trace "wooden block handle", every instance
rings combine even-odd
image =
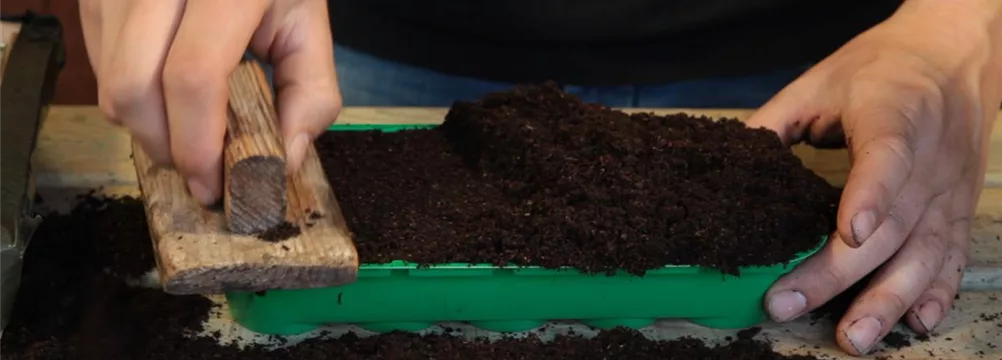
[[[285,153],[271,91],[264,72],[255,61],[245,60],[240,63],[229,78],[230,93],[228,126],[224,152],[224,208],[226,221],[231,232],[246,234],[263,232],[279,224],[284,220],[287,204],[287,183]]]

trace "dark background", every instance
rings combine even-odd
[[[3,0],[0,4],[0,11],[5,15],[16,15],[26,11],[30,11],[40,14],[50,14],[58,17],[64,28],[64,38],[67,55],[66,65],[62,70],[58,81],[53,104],[66,105],[92,105],[97,103],[96,80],[91,69],[81,31],[78,2],[74,0]]]

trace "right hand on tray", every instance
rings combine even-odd
[[[111,122],[125,126],[155,163],[174,165],[185,178],[192,195],[206,206],[213,203],[222,195],[222,153],[227,120],[228,78],[248,48],[260,59],[273,65],[277,110],[290,171],[295,171],[303,161],[309,143],[332,123],[340,111],[341,99],[334,67],[332,38],[325,0],[216,0],[210,1],[154,0],[111,1],[83,0],[80,4],[82,29],[90,62],[97,78],[100,109]]]
[[[816,145],[838,140],[849,148],[851,167],[838,210],[837,231],[826,247],[775,283],[766,296],[765,306],[776,321],[790,321],[820,306],[872,272],[872,277],[836,325],[836,340],[849,354],[861,355],[873,348],[901,320],[918,333],[929,333],[939,326],[953,305],[970,249],[972,222],[985,177],[992,126],[1002,98],[1002,23],[980,22],[1002,14],[1002,4],[996,1],[966,2],[908,1],[890,19],[857,37],[790,84],[750,118],[748,124],[774,129],[788,145],[804,140]]]

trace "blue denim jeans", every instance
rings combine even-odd
[[[344,106],[400,106],[449,107],[456,100],[473,100],[487,93],[512,88],[514,84],[481,80],[474,78],[451,75],[380,58],[343,46],[335,45],[335,60]],[[599,103],[612,107],[685,108],[756,108],[768,101],[772,96],[807,69],[808,65],[769,73],[747,75],[738,77],[701,79],[658,85],[590,86],[565,85],[565,91],[577,95],[585,101]],[[270,77],[271,68],[265,67]]]

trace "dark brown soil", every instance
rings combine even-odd
[[[898,349],[911,346],[911,342],[907,334],[895,331],[891,331],[883,338],[882,342],[889,347],[896,349]]]
[[[316,145],[350,227],[355,232],[359,254],[365,264],[402,260],[424,264],[456,262],[574,267],[591,273],[622,269],[637,274],[669,264],[712,266],[733,274],[740,266],[780,264],[813,247],[832,230],[839,192],[810,170],[769,130],[751,129],[734,119],[717,122],[681,114],[665,116],[631,115],[581,101],[553,86],[526,86],[471,102],[456,102],[440,128],[383,134],[375,132],[341,132],[324,134]]]
[[[61,242],[58,249],[48,249],[63,255],[72,256],[83,265],[93,266],[95,270],[104,270],[115,276],[131,278],[141,277],[154,268],[153,242],[148,236],[138,237],[134,234],[148,232],[144,210],[141,203],[130,199],[105,199],[94,197],[92,191],[89,195],[77,197],[80,203],[70,216],[45,217],[46,226],[38,230],[34,238],[39,239],[54,238]],[[36,246],[33,239],[30,246]]]
[[[762,330],[762,327],[754,327],[748,328],[740,331],[736,334],[739,339],[749,339],[753,338],[759,334]]]
[[[301,234],[301,229],[297,226],[287,221],[283,221],[277,225],[257,235],[258,239],[270,242],[278,242],[283,241]]]
[[[535,338],[502,340],[494,343],[464,340],[450,335],[420,336],[401,332],[360,339],[350,334],[335,340],[310,340],[290,348],[271,351],[260,348],[239,349],[232,346],[220,346],[211,338],[189,338],[184,335],[200,330],[212,303],[201,296],[172,296],[155,289],[132,288],[125,285],[125,275],[140,274],[153,267],[150,241],[140,202],[132,197],[107,201],[88,199],[70,215],[49,215],[41,225],[25,256],[25,268],[12,319],[0,341],[0,351],[6,359],[59,360],[77,359],[92,360],[184,360],[207,359],[277,360],[362,359],[541,359],[724,359],[743,360],[816,359],[812,357],[784,357],[772,351],[768,342],[752,339],[757,330],[744,331],[737,341],[718,347],[711,347],[695,339],[655,342],[642,337],[638,332],[621,329],[603,332],[592,340],[569,335],[544,344]],[[137,258],[145,261],[118,261]]]

